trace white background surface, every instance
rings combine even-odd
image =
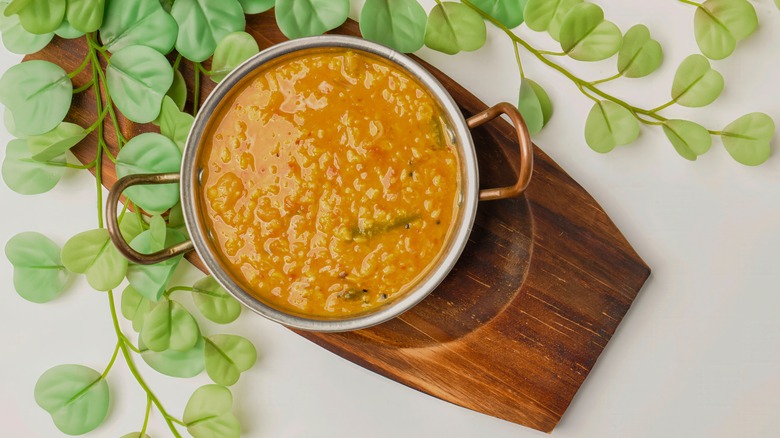
[[[773,156],[761,167],[749,168],[735,163],[715,139],[711,152],[692,163],[679,157],[658,128],[644,128],[638,142],[603,156],[589,150],[581,132],[591,103],[565,78],[523,53],[527,75],[545,86],[555,105],[555,117],[535,141],[598,200],[654,272],[553,435],[559,437],[780,437],[780,159],[775,138]],[[537,437],[545,434],[442,402],[362,369],[247,311],[228,327],[206,326],[209,333],[231,332],[250,338],[259,350],[259,362],[232,388],[246,437]],[[68,292],[50,304],[38,305],[23,300],[13,292],[11,265],[2,257],[0,268],[0,330],[4,339],[0,364],[0,416],[5,437],[59,437],[50,417],[33,400],[33,386],[42,372],[60,363],[80,363],[102,371],[115,343],[105,294],[92,291],[81,277],[74,281]],[[728,60],[712,63],[725,76],[727,87],[718,102],[703,110],[668,108],[666,116],[689,117],[717,130],[747,112],[764,111],[780,123],[780,50],[780,13],[770,0],[755,0],[761,26]],[[666,102],[675,68],[686,55],[698,52],[692,32],[693,8],[674,1],[625,0],[618,2],[598,2],[624,31],[637,22],[646,24],[665,49],[666,60],[661,70],[649,77],[604,85],[604,89],[646,108]],[[51,193],[26,198],[0,186],[0,244],[22,231],[40,231],[62,245],[72,234],[96,227],[93,178],[85,171],[71,171]],[[509,40],[489,26],[488,45],[476,53],[448,56],[424,50],[419,54],[463,84],[488,104],[517,99],[518,77]],[[113,396],[108,421],[90,436],[115,437],[140,429],[146,400],[120,358],[108,378]],[[205,375],[186,380],[163,377],[136,361],[169,412],[179,417],[192,390],[210,381]],[[613,74],[614,60],[591,65],[564,62],[586,78],[595,79]],[[555,49],[553,41],[522,26],[519,32],[542,48]],[[158,414],[152,413],[151,437],[169,436]],[[201,275],[188,265],[173,281],[186,285]],[[4,51],[0,56],[0,72],[19,61]],[[0,127],[3,144],[11,137]]]

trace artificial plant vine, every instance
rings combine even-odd
[[[202,77],[217,81],[260,49],[252,36],[244,32],[246,15],[271,10],[281,31],[289,38],[319,35],[346,22],[351,0],[0,0],[0,31],[6,49],[23,55],[40,51],[55,38],[83,38],[87,53],[83,61],[72,73],[47,60],[26,61],[9,69],[0,79],[0,101],[5,107],[4,124],[15,137],[7,146],[1,177],[14,192],[31,195],[51,190],[68,169],[89,169],[96,174],[97,228],[75,235],[62,247],[37,232],[16,234],[6,245],[6,255],[14,267],[14,287],[20,296],[37,304],[53,300],[63,292],[72,273],[83,274],[94,289],[105,292],[117,342],[102,372],[80,365],[61,365],[44,372],[35,387],[36,402],[51,415],[55,425],[66,434],[82,434],[98,428],[107,415],[110,389],[106,379],[120,354],[148,399],[140,431],[125,436],[145,437],[151,414],[156,409],[174,437],[181,435],[180,426],[196,437],[237,436],[241,428],[231,412],[232,396],[228,389],[256,360],[256,350],[248,340],[234,335],[205,336],[196,320],[174,295],[191,294],[196,308],[208,319],[221,325],[236,320],[242,308],[209,276],[190,286],[168,284],[181,257],[148,267],[128,263],[112,245],[103,226],[102,175],[105,159],[115,163],[117,174],[178,172],[186,138],[198,110]],[[713,135],[720,137],[728,153],[741,164],[756,165],[768,159],[775,125],[767,114],[749,113],[720,130],[707,129],[691,121],[666,117],[672,106],[703,107],[718,99],[725,81],[709,62],[729,56],[759,25],[755,9],[747,0],[678,0],[681,6],[694,8],[694,36],[702,54],[689,55],[678,67],[669,98],[654,108],[641,108],[601,89],[599,85],[622,78],[642,78],[656,71],[663,62],[663,49],[641,23],[623,33],[597,5],[581,0],[437,0],[429,13],[415,0],[366,0],[359,15],[361,35],[406,53],[424,46],[449,54],[480,49],[487,41],[486,21],[510,37],[521,81],[518,105],[533,135],[550,121],[553,105],[543,87],[525,76],[522,63],[525,52],[570,80],[594,104],[585,121],[585,143],[601,153],[636,140],[641,125],[660,126],[677,152],[691,161],[710,149]],[[129,203],[120,215],[121,232],[136,250],[150,253],[186,238],[176,186],[133,187],[126,192]],[[180,419],[169,413],[139,373],[134,361],[137,356],[162,374],[186,379],[205,371],[215,383],[194,391]],[[616,57],[616,73],[588,82],[552,60],[564,56],[589,63]],[[92,91],[96,118],[87,128],[65,120],[74,94]],[[96,158],[85,164],[68,163],[66,152],[92,134],[97,138]],[[523,22],[530,30],[547,32],[561,50],[540,50],[522,38]],[[136,123],[155,123],[161,132],[126,137],[120,129],[118,114]],[[190,94],[180,70],[183,61],[193,63],[194,88]],[[136,342],[120,328],[119,312],[138,334]],[[113,290],[126,282],[118,303]],[[86,74],[90,77],[74,89],[74,81]],[[211,57],[211,70],[202,64]]]
[[[93,170],[96,177],[97,228],[77,234],[61,247],[41,233],[29,232],[16,235],[6,244],[5,253],[14,268],[14,287],[20,296],[35,303],[47,303],[63,293],[71,274],[83,274],[92,289],[105,292],[117,342],[102,372],[83,365],[59,365],[44,372],[35,385],[35,402],[50,414],[56,427],[66,434],[84,434],[97,428],[107,418],[110,390],[107,379],[120,353],[146,398],[145,417],[139,421],[140,430],[124,436],[145,437],[151,414],[156,409],[173,437],[181,436],[180,426],[196,437],[239,436],[241,427],[232,412],[232,396],[228,388],[256,362],[256,348],[244,337],[226,334],[207,335],[193,316],[173,295],[190,294],[198,311],[213,323],[226,324],[237,319],[242,306],[209,276],[190,286],[169,284],[181,257],[148,266],[130,264],[114,247],[103,224],[102,180],[105,160],[115,162],[117,175],[180,171],[181,151],[194,116],[183,112],[188,92],[179,68],[182,56],[196,64],[196,71],[218,79],[258,50],[253,38],[244,32],[244,12],[237,0],[226,9],[222,0],[180,0],[170,5],[170,14],[158,0],[54,0],[43,6],[34,0],[16,0],[0,3],[3,44],[16,53],[33,53],[45,47],[54,37],[83,39],[86,53],[81,65],[69,73],[54,63],[42,60],[26,61],[9,69],[0,79],[0,100],[6,108],[5,121],[10,132],[19,138],[9,143],[2,169],[3,180],[13,190],[26,195],[49,191],[69,168]],[[137,251],[148,253],[187,239],[176,186],[128,189],[128,202],[119,218],[122,234]],[[168,376],[186,378],[205,372],[216,384],[203,386],[192,394],[180,418],[169,412],[140,374],[135,361],[139,357],[153,369]],[[65,121],[74,95],[90,90],[94,96],[96,120],[88,127]],[[69,164],[64,153],[93,133],[97,144],[95,159],[84,165]],[[117,110],[126,118],[136,123],[156,122],[161,133],[143,133],[127,139],[121,131]],[[135,341],[120,328],[119,313],[131,322],[138,335]],[[214,54],[214,71],[208,71],[199,64]],[[117,154],[113,154],[106,126],[113,127]],[[175,47],[178,53],[172,65],[165,56]],[[192,114],[197,113],[197,89],[192,99]],[[204,28],[212,40],[199,41]],[[119,301],[114,290],[125,283]],[[72,85],[86,75],[90,76],[79,87]]]

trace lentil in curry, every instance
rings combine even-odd
[[[457,152],[450,139],[437,103],[421,85],[402,70],[370,55],[344,49],[312,51],[259,69],[232,95],[212,119],[201,155],[201,209],[214,246],[228,271],[251,293],[272,306],[295,313],[321,317],[340,317],[359,314],[386,303],[408,291],[438,257],[454,223],[460,190]]]

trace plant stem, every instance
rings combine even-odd
[[[98,224],[99,228],[103,228],[102,195],[102,154],[103,150],[101,145],[104,143],[102,120],[97,126],[98,145],[96,153],[95,164],[96,169],[95,171],[96,181],[97,203]],[[96,110],[99,114],[103,113],[101,93],[99,80],[95,80],[93,85],[96,101]],[[94,49],[91,44],[88,49],[90,55],[93,60],[92,64],[93,78],[99,77],[97,71],[100,71],[101,67],[95,55]],[[89,35],[87,39],[89,42]]]
[[[623,76],[623,72],[618,72],[618,73],[614,75],[607,78],[602,79],[590,82],[591,85],[595,85],[608,82],[619,78]]]
[[[171,421],[178,424],[186,427],[188,425],[182,421],[177,419],[174,417],[167,416],[166,418]]]
[[[676,99],[675,101],[674,99],[670,101],[653,109],[649,110],[653,113],[656,113],[676,103]]]
[[[106,110],[109,108],[104,108],[102,112],[98,117],[96,121],[89,127],[85,130],[87,134],[91,133],[92,132],[100,126],[103,122],[106,115],[108,111]]]
[[[73,90],[72,94],[77,94],[87,90],[88,89],[93,85],[94,79],[92,79],[83,85]]]
[[[83,71],[87,66],[87,65],[90,61],[90,57],[86,56],[83,61],[81,65],[76,69],[68,74],[68,78],[72,79],[74,77]]]
[[[173,65],[172,64],[172,69],[175,70],[177,70],[183,57],[180,53],[178,53]]]
[[[687,0],[677,0],[682,3],[687,4],[698,7],[701,7],[701,4],[693,1]]]
[[[205,67],[203,67],[201,63],[196,63],[197,68],[201,71],[204,75],[209,76],[213,75],[213,71],[205,69]]]
[[[150,398],[147,393],[147,401],[145,413],[144,420],[141,430],[139,434],[139,438],[143,437],[146,431],[148,424],[151,408],[152,403],[151,398]]]
[[[104,141],[101,146],[103,150],[103,151],[110,160],[114,163],[116,163],[117,159],[116,158],[110,151],[106,143]]]
[[[124,341],[125,337],[119,325],[114,298],[113,291],[109,290],[108,293],[110,311],[115,332],[120,342],[120,349],[127,364],[129,370],[148,397],[162,415],[174,437],[181,438],[181,436],[173,423],[173,418],[169,415],[155,395],[148,386],[143,378],[138,371],[126,343]]]
[[[174,286],[176,287],[172,287],[165,291],[164,296],[168,296],[174,292],[179,291],[188,291],[193,292],[196,290],[192,287],[184,286]]]
[[[565,52],[556,52],[544,50],[537,50],[538,54],[552,56],[565,56],[568,54]]]
[[[522,65],[521,59],[519,53],[518,44],[515,42],[513,42],[513,46],[515,57],[519,72],[521,80],[525,79],[524,71]]]
[[[105,379],[109,372],[113,366],[117,357],[120,347],[120,342],[122,341],[117,341],[116,345],[111,358],[109,362],[101,376],[102,379]]]

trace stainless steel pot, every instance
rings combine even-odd
[[[126,176],[115,183],[111,189],[107,202],[108,229],[115,246],[133,263],[152,264],[195,249],[215,279],[235,298],[254,311],[276,322],[298,329],[314,331],[333,332],[362,329],[396,317],[422,300],[446,277],[458,259],[468,239],[475,216],[478,201],[501,199],[521,195],[530,181],[532,170],[532,145],[527,128],[518,110],[509,103],[500,103],[466,120],[453,99],[440,83],[423,67],[407,56],[381,45],[360,38],[332,35],[327,35],[284,42],[267,49],[243,63],[220,82],[206,100],[196,118],[189,135],[184,153],[181,173],[165,174],[143,174]],[[282,311],[266,303],[248,291],[221,265],[198,207],[199,180],[200,172],[198,158],[203,136],[212,116],[235,87],[268,63],[299,55],[304,51],[325,50],[329,48],[345,48],[378,56],[404,70],[426,88],[438,103],[447,120],[459,154],[461,178],[461,200],[457,217],[448,241],[435,263],[413,289],[402,296],[369,312],[355,316],[337,318],[307,317]],[[118,201],[123,191],[132,185],[180,183],[182,207],[186,224],[191,240],[152,254],[142,254],[130,248],[119,231],[117,216]],[[519,178],[513,186],[479,190],[478,168],[473,141],[469,130],[502,115],[508,115],[517,130],[520,150]]]

